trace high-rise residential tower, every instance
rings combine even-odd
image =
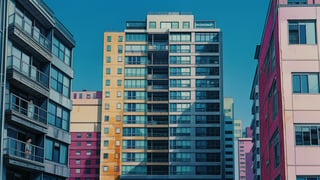
[[[320,149],[320,115],[319,74],[320,60],[319,56],[320,52],[318,44],[320,41],[319,37],[320,4],[320,0],[271,0],[262,37],[259,59],[258,71],[259,75],[260,126],[261,140],[261,179],[290,180],[307,180],[320,178],[320,161],[318,160]]]
[[[70,168],[70,176],[69,180],[73,180],[84,179],[94,180],[99,179],[100,167],[100,145],[101,116],[101,91],[73,91],[72,94],[73,105],[73,109],[71,113],[70,128],[71,138],[71,142],[69,154],[70,154],[69,160]]]
[[[121,175],[120,179],[149,179],[160,178],[183,179],[225,179],[224,150],[223,96],[222,83],[222,35],[220,29],[216,27],[215,21],[202,21],[194,20],[193,14],[183,13],[149,13],[144,21],[127,21],[125,32],[105,32],[104,39],[102,120],[101,133],[106,127],[110,130],[101,136],[101,178],[115,179]]]
[[[70,100],[71,86],[71,81],[73,77],[72,60],[72,50],[75,44],[72,34],[56,19],[52,11],[46,6],[42,0],[0,0],[0,7],[1,12],[0,19],[0,39],[1,79],[0,101],[1,116],[0,175],[0,179],[9,179],[22,180],[29,179],[33,180],[44,179],[66,179],[70,174],[68,162],[68,151],[71,138],[69,131],[69,126],[70,112],[72,108],[72,101]]]
[[[253,119],[252,119],[250,128],[252,129],[252,139],[253,143],[252,152],[253,170],[254,176],[254,180],[260,180],[261,178],[261,167],[260,148],[260,126],[259,107],[259,84],[258,68],[256,68],[256,70],[254,78],[250,95],[250,99],[252,100],[252,108],[251,112],[253,116]]]

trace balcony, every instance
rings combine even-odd
[[[24,142],[20,141],[16,139],[10,138],[4,138],[4,152],[6,163],[12,166],[18,166],[21,168],[31,171],[44,171],[44,162],[43,164],[44,158],[44,148],[33,145],[29,145],[31,148],[31,153],[29,154],[26,153],[26,146],[29,146]]]
[[[37,27],[33,26],[32,27],[32,22],[28,22],[24,20],[23,16],[17,13],[15,13],[9,16],[9,35],[11,39],[15,41],[19,44],[21,44],[30,51],[36,54],[41,56],[46,59],[50,61],[52,56],[51,53],[51,41],[47,39],[44,35],[40,33],[40,31]]]
[[[7,102],[6,105],[6,120],[13,123],[17,124],[17,125],[22,127],[26,127],[36,132],[43,133],[47,133],[47,111],[41,107],[37,106],[22,98],[11,93],[8,104]]]
[[[49,93],[49,75],[48,75],[43,72],[39,70],[34,66],[30,65],[29,63],[23,62],[23,60],[15,56],[9,56],[7,61],[8,77],[9,80],[12,80],[12,84],[13,83],[19,87],[27,91],[31,94],[36,94],[48,97]]]

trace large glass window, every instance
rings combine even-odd
[[[125,64],[146,64],[147,60],[147,57],[145,56],[126,56],[125,59]]]
[[[53,54],[66,64],[70,66],[71,64],[71,50],[68,48],[56,38],[54,36],[53,39],[53,45],[52,50]]]
[[[314,94],[319,93],[319,82],[318,73],[293,73],[292,75],[293,93],[307,93]]]
[[[121,169],[122,172],[120,173],[123,175],[145,175],[147,174],[147,170],[146,166],[142,166],[138,165],[137,166],[133,165],[123,165]]]
[[[149,24],[149,28],[152,29],[156,29],[156,22],[152,21],[150,21]]]
[[[147,159],[147,154],[145,153],[122,153],[122,161],[125,162],[145,162]]]
[[[170,82],[170,87],[174,87],[185,88],[190,88],[191,86],[191,81],[188,79],[171,79]]]
[[[191,116],[185,115],[170,115],[170,124],[190,124],[191,120]]]
[[[303,176],[299,175],[298,177],[297,175],[297,180],[320,180],[320,175],[315,176],[311,176],[307,175]]]
[[[60,93],[69,98],[70,98],[70,78],[68,77],[63,73],[57,69],[53,67],[51,69],[51,76],[50,87]]]
[[[123,116],[123,123],[126,124],[145,124],[146,122],[146,116],[139,116],[132,115],[128,116]]]
[[[219,42],[219,34],[217,33],[195,33],[195,41],[198,42]]]
[[[197,67],[196,70],[196,76],[218,76],[219,74],[219,68],[217,67]]]
[[[195,111],[198,112],[219,112],[220,108],[220,104],[218,103],[196,103],[195,106]]]
[[[48,114],[48,122],[49,124],[67,131],[69,130],[70,115],[70,111],[61,106],[50,101],[49,103]]]
[[[191,96],[191,92],[189,91],[171,91],[170,94],[170,99],[173,100],[190,100]]]
[[[170,112],[190,112],[191,110],[191,105],[188,103],[170,103]]]
[[[219,56],[196,56],[196,64],[219,64]]]
[[[54,162],[66,165],[67,163],[68,156],[68,152],[67,145],[58,141],[52,140],[54,139],[46,138],[45,141],[45,159],[50,161],[54,161]]]
[[[146,86],[146,81],[144,80],[125,80],[124,86],[126,87],[124,88],[145,88]]]
[[[277,129],[273,136],[271,141],[272,141],[273,146],[274,162],[274,167],[277,168],[279,166],[280,162],[280,152],[279,137],[279,133]]]
[[[316,28],[315,21],[309,20],[311,21],[305,20],[306,21],[301,20],[303,21],[288,21],[289,29],[289,44],[316,44]]]
[[[170,38],[169,38],[171,42],[190,42],[191,40],[191,34],[189,33],[171,33],[170,36]]]
[[[125,39],[126,37],[126,42],[143,42],[147,41],[147,35],[143,33],[126,33]]]
[[[190,76],[191,74],[191,68],[174,67],[171,67],[170,70],[170,75],[173,76]]]
[[[202,45],[196,45],[195,48],[195,52],[200,53],[219,53],[219,45],[217,44],[204,44],[206,45],[200,44]]]
[[[146,99],[146,92],[142,91],[125,91],[124,94],[124,99],[128,99],[133,100],[133,99],[138,100],[142,100]]]
[[[180,127],[176,128],[170,128],[170,136],[189,136],[191,135],[191,131],[190,128],[184,127]]]
[[[124,112],[145,112],[146,110],[146,104],[131,103],[127,103],[125,104],[124,105]]]
[[[148,146],[145,145],[147,145],[146,141],[140,140],[123,140],[123,144],[122,148],[125,149],[144,149]]]
[[[136,53],[134,52],[143,53],[147,51],[147,46],[145,45],[126,45],[125,47],[125,51],[127,52]]]
[[[191,141],[189,140],[170,140],[170,149],[191,149]]]
[[[299,146],[319,146],[320,144],[320,125],[295,125],[295,133],[296,145]]]
[[[170,45],[170,52],[173,53],[190,53],[190,45]]]
[[[144,68],[125,68],[125,76],[128,77],[144,77],[146,74],[146,69]]]
[[[219,86],[219,79],[197,79],[196,82],[196,87],[205,88],[218,88]]]
[[[147,131],[146,132],[146,128],[123,128],[123,136],[145,136]]]
[[[189,56],[170,56],[170,64],[190,64],[191,62],[191,57]]]

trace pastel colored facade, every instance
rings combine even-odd
[[[252,167],[251,165],[248,170],[247,168],[249,165],[247,164],[252,164],[252,157],[250,153],[252,148],[253,143],[252,142],[252,138],[239,138],[238,141],[238,158],[239,176],[239,180],[252,180],[252,178],[251,179],[247,179],[250,178],[246,176],[248,171],[248,175],[249,173],[251,178],[252,176],[253,178],[252,171]],[[247,161],[247,157],[249,157],[250,161]]]
[[[117,33],[113,32],[105,32],[104,39],[102,120],[101,133],[108,127],[107,134],[101,136],[101,154],[108,154],[104,160],[101,155],[101,171],[100,178],[113,179],[117,178],[126,179],[155,179],[159,178],[182,179],[233,179],[233,176],[225,176],[224,155],[224,136],[222,74],[222,33],[215,25],[215,21],[195,21],[193,14],[173,13],[154,13],[148,14],[145,21],[127,21],[125,31]]]
[[[243,137],[242,122],[242,120],[234,120],[234,137],[236,141],[239,137],[240,138]]]
[[[253,116],[253,119],[252,119],[250,128],[252,129],[252,140],[253,144],[252,151],[253,171],[254,175],[254,180],[260,180],[261,178],[261,167],[260,148],[260,124],[259,105],[259,84],[258,67],[257,65],[250,95],[250,100],[252,100],[252,108],[251,112]],[[257,54],[258,56],[259,47],[257,50]]]
[[[319,22],[320,0],[301,0],[297,1],[289,0],[272,0],[270,3],[261,44],[259,59],[259,90],[261,129],[261,175],[262,179],[277,179],[288,180],[299,179],[297,180],[315,179],[320,177],[320,164],[317,159],[320,148],[319,131],[320,118],[319,72],[319,46],[317,45],[319,41]]]
[[[234,135],[234,102],[233,98],[224,98],[224,135],[225,139],[224,146],[225,150],[224,154],[225,162],[225,169],[227,178],[234,179],[235,175],[235,169],[234,162],[235,164],[234,157],[235,159]]]
[[[69,180],[78,180],[82,179],[91,180],[95,180],[99,179],[100,167],[100,152],[101,132],[100,134],[101,126],[101,92],[97,91],[97,92],[80,91],[78,92],[73,92],[72,95],[73,105],[73,109],[71,113],[71,122],[70,126],[71,138],[71,142],[69,155],[70,175]]]
[[[73,36],[57,18],[50,8],[41,0],[0,0],[0,82],[1,86],[0,95],[0,179],[6,179],[23,180],[27,179],[36,180],[42,179],[46,180],[51,179],[56,179],[60,180],[68,178],[70,174],[68,150],[71,142],[70,127],[70,112],[72,109],[72,102],[70,97],[73,74],[73,50],[75,43]]]
[[[124,35],[126,35],[122,32],[106,32],[105,34],[104,32],[103,71],[102,112],[101,129],[102,134],[101,139],[101,153],[100,160],[101,158],[100,169],[100,179],[117,179],[120,177],[121,167],[122,138],[122,133],[123,105],[124,83],[124,44],[125,46]]]
[[[253,165],[252,156],[253,154],[251,150],[250,152],[249,152],[245,154],[246,162],[246,180],[254,180],[254,175],[252,167]]]

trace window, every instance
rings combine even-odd
[[[125,47],[125,51],[128,52],[133,53],[137,52],[139,53],[143,53],[147,51],[147,46],[145,45],[126,45]]]
[[[293,93],[306,93],[315,94],[319,93],[319,82],[318,73],[293,73],[292,76],[293,89]]]
[[[91,94],[87,94],[86,97],[87,99],[91,99]]]
[[[121,121],[121,116],[120,115],[116,115],[116,121]]]
[[[146,110],[146,104],[136,103],[125,103],[124,106],[124,111],[127,112],[145,112]]]
[[[219,68],[217,67],[197,67],[196,70],[196,76],[218,76],[219,74]]]
[[[104,166],[103,169],[104,172],[107,172],[108,170],[108,166]]]
[[[85,168],[85,174],[90,174],[91,173],[91,169],[87,168],[86,170]]]
[[[86,145],[88,146],[92,146],[92,142],[91,141],[87,141]]]
[[[107,102],[105,105],[105,110],[109,110],[109,104]]]
[[[124,86],[126,87],[124,88],[145,88],[146,86],[146,81],[144,80],[125,80]]]
[[[170,56],[170,64],[191,64],[191,57],[189,56]]]
[[[288,21],[289,29],[289,44],[316,44],[316,30],[315,21],[309,20],[311,21],[305,20],[307,21]]]
[[[86,153],[86,155],[91,155],[91,150],[87,150]]]
[[[70,115],[70,111],[61,106],[50,101],[49,102],[48,118],[48,122],[49,124],[61,129],[68,131],[69,129]]]
[[[170,149],[190,149],[191,147],[191,142],[188,140],[170,140]]]
[[[81,142],[76,142],[76,146],[81,146]]]
[[[124,124],[145,124],[146,122],[146,116],[136,116],[130,115],[132,116],[124,116],[123,119]]]
[[[122,74],[122,68],[118,68],[117,70],[117,74],[120,75]]]
[[[123,36],[118,36],[118,42],[123,42]]]
[[[77,138],[81,138],[81,133],[77,133]]]
[[[117,80],[117,86],[122,86],[122,80]]]
[[[118,62],[122,62],[122,56],[118,56]]]
[[[81,163],[80,159],[76,159],[75,164],[80,165],[78,164],[82,164]]]
[[[295,5],[303,4],[307,4],[307,0],[288,0],[288,4]]]
[[[274,120],[278,112],[278,107],[277,92],[276,85],[276,81],[274,81],[270,90],[269,95],[269,99],[272,95],[272,120]]]
[[[295,129],[296,145],[299,146],[316,146],[320,145],[320,139],[319,141],[320,135],[320,126],[318,125],[309,126],[307,125],[295,125]]]
[[[190,128],[184,128],[180,127],[178,128],[170,128],[170,136],[190,136],[191,134]]]
[[[196,80],[196,87],[203,88],[218,88],[219,86],[219,79],[202,79],[200,80]]]
[[[55,37],[53,37],[53,43],[52,50],[53,54],[66,64],[70,66],[71,64],[71,50],[68,48],[63,44]]]
[[[104,159],[108,159],[108,153],[104,153],[103,156]]]
[[[175,67],[171,67],[170,70],[170,76],[190,76],[191,74],[191,68],[187,68]]]
[[[154,21],[150,21],[149,24],[149,29],[156,29],[156,22]]]
[[[297,176],[297,180],[319,180],[320,179],[320,175],[314,176],[307,175],[305,176],[299,176],[301,175]]]
[[[172,22],[171,24],[171,28],[174,29],[178,29],[179,27],[179,22]]]
[[[52,67],[51,70],[51,76],[50,87],[61,94],[68,98],[70,97],[70,78],[60,71],[54,67]]]
[[[170,79],[170,87],[179,88],[189,88],[191,87],[191,83],[190,79]]]
[[[126,42],[143,42],[147,41],[147,34],[143,33],[126,33]]]
[[[110,97],[110,92],[108,91],[105,92],[105,97],[108,98]]]
[[[147,73],[146,68],[125,68],[125,76],[128,77],[144,77],[146,74]]]
[[[107,57],[106,58],[106,63],[111,63],[111,57],[109,56]]]
[[[110,80],[106,80],[106,81],[105,85],[108,86],[110,86]]]
[[[184,104],[180,103],[170,103],[170,112],[190,112],[191,110],[191,105],[187,103]]]
[[[170,45],[170,53],[190,53],[190,45]]]
[[[81,155],[81,152],[80,151],[76,151],[76,155],[79,156]]]
[[[109,134],[109,128],[104,128],[104,134]]]
[[[120,134],[120,128],[116,128],[116,134]]]
[[[280,162],[280,152],[279,137],[279,133],[277,129],[273,136],[271,140],[273,145],[274,162],[274,165],[275,169],[279,166]]]
[[[66,165],[67,164],[68,154],[68,148],[67,144],[62,143],[49,138],[46,138],[45,141],[45,159],[51,161],[62,164]]]
[[[195,33],[195,41],[198,42],[219,42],[219,34],[217,33]]]
[[[170,124],[190,124],[191,120],[191,116],[183,115],[170,115]]]
[[[116,107],[117,109],[121,109],[121,103],[117,103]]]
[[[116,146],[120,146],[120,141],[118,140],[116,140],[115,143]]]
[[[147,60],[147,57],[145,56],[126,56],[125,59],[125,64],[146,64]]]
[[[191,34],[189,33],[171,33],[170,36],[170,41],[173,42],[190,42],[191,40]]]
[[[160,28],[163,29],[170,29],[171,27],[171,22],[160,22]]]
[[[183,91],[185,92],[181,91],[171,91],[170,94],[170,99],[173,100],[190,100],[191,98],[191,92],[189,91]]]
[[[111,72],[110,68],[106,68],[106,74],[110,74]]]
[[[107,52],[110,52],[111,50],[111,45],[107,45]]]
[[[123,46],[122,45],[118,45],[118,54],[122,54],[123,52]]]
[[[107,36],[107,42],[111,42],[112,40],[111,36]]]
[[[121,91],[117,91],[117,97],[121,97],[122,94]]]
[[[80,174],[80,169],[75,169],[75,173],[78,174]]]
[[[195,45],[195,52],[198,53],[219,53],[219,45],[217,44],[207,44],[205,45]]]
[[[109,121],[109,116],[106,115],[104,119],[104,121]]]
[[[190,22],[183,22],[183,29],[189,29],[190,27]]]
[[[196,56],[196,64],[219,64],[219,56]]]
[[[107,147],[109,145],[109,141],[108,140],[104,140],[104,147]]]

